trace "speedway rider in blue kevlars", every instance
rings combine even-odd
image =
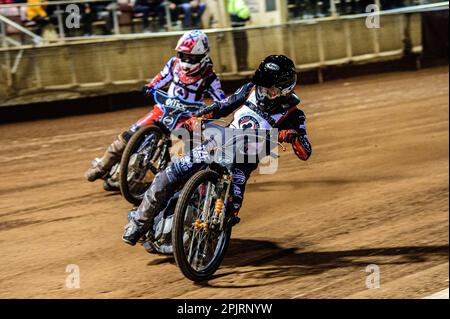
[[[198,116],[215,119],[227,116],[234,112],[234,119],[230,126],[237,129],[255,128],[267,130],[274,128],[278,129],[278,141],[292,144],[295,154],[302,160],[306,161],[311,156],[311,147],[306,130],[304,113],[297,106],[300,100],[294,92],[297,81],[294,62],[282,55],[273,55],[266,58],[256,71],[251,82],[238,89],[235,93],[224,100],[216,102],[199,112]],[[195,151],[190,154],[174,160],[169,167],[157,174],[150,188],[146,191],[143,201],[137,209],[132,211],[129,222],[126,226],[122,239],[126,244],[135,245],[142,236],[152,228],[154,218],[176,191],[196,172],[203,167],[201,160],[195,158]],[[259,163],[243,163],[234,165],[232,172],[233,178],[231,192],[231,203],[226,207],[236,216],[235,224],[239,221],[237,214],[242,205],[246,182],[251,174],[257,167]],[[188,129],[193,130],[198,121],[194,117],[186,122]]]
[[[152,81],[144,86],[143,91],[144,95],[151,95],[155,89],[160,89],[170,84],[167,93],[169,97],[179,97],[188,102],[198,102],[203,100],[205,95],[209,95],[215,102],[224,99],[225,95],[221,88],[221,84],[219,79],[213,70],[213,65],[210,55],[210,50],[208,38],[205,33],[199,30],[193,30],[185,33],[179,40],[175,49],[177,56],[171,58],[166,64],[163,70],[154,77]],[[160,119],[163,114],[161,107],[157,103],[152,111],[141,118],[126,131],[116,137],[105,153],[98,161],[94,161],[86,172],[85,177],[88,181],[92,182],[105,176],[114,165],[119,162],[127,144],[131,138],[141,127],[151,125]]]

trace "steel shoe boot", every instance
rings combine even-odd
[[[123,137],[119,135],[108,148],[103,157],[95,160],[91,162],[91,166],[85,173],[85,177],[88,181],[92,182],[98,179],[105,177],[109,170],[118,162],[119,162],[124,151],[126,146],[126,143]]]

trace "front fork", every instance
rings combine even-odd
[[[220,190],[218,194],[218,198],[216,201],[214,210],[211,222],[214,225],[219,225],[219,229],[222,231],[225,223],[226,213],[231,186],[232,180],[232,174],[224,174],[220,182]]]
[[[170,148],[172,144],[172,142],[169,137],[169,139],[164,139],[164,141],[161,149],[160,162],[158,166],[158,171],[160,171],[166,168],[167,164],[171,161],[170,154]]]
[[[158,142],[156,148],[156,150],[149,162],[147,162],[151,165],[147,165],[150,170],[155,175],[160,171],[165,168],[165,167],[170,161],[170,153],[171,141],[169,138],[163,137]],[[153,164],[155,164],[158,163],[157,167]]]
[[[223,231],[225,226],[227,204],[232,182],[232,174],[224,174],[217,184],[208,183],[208,187],[206,193],[205,202],[202,209],[201,215],[201,219],[197,219],[194,224],[194,237],[197,237],[196,251],[199,251],[201,243],[205,241],[203,249],[203,255],[205,255],[208,249],[209,243],[208,239],[211,233],[210,228]],[[189,251],[188,260],[191,263],[194,247],[194,240],[192,238]],[[212,198],[215,191],[217,194],[217,198],[212,215],[210,214],[211,210]]]

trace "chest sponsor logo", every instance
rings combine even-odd
[[[254,116],[249,115],[245,115],[241,117],[238,122],[239,126],[239,128],[244,129],[256,129],[260,128],[260,125],[258,121]]]

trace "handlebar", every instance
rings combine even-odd
[[[228,125],[229,125],[232,123],[221,119],[216,119],[200,118],[201,121],[207,121],[211,122],[216,121],[222,122]],[[276,141],[277,145],[281,147],[283,152],[287,151],[286,150],[285,146],[280,142],[278,140]],[[259,138],[261,137],[255,134],[246,134],[246,136],[249,136]],[[266,138],[265,141],[274,142],[276,142],[275,141],[269,138]],[[227,146],[227,143],[226,143],[221,147],[223,148]]]
[[[174,96],[172,97],[168,96],[167,92],[163,91],[159,89],[154,89],[152,94],[156,102],[157,102],[164,105],[171,106],[166,104],[166,100],[172,99],[180,102],[186,106],[194,107],[198,107],[198,108],[207,106],[206,105],[206,104],[202,102],[196,102],[188,101],[178,96]]]

